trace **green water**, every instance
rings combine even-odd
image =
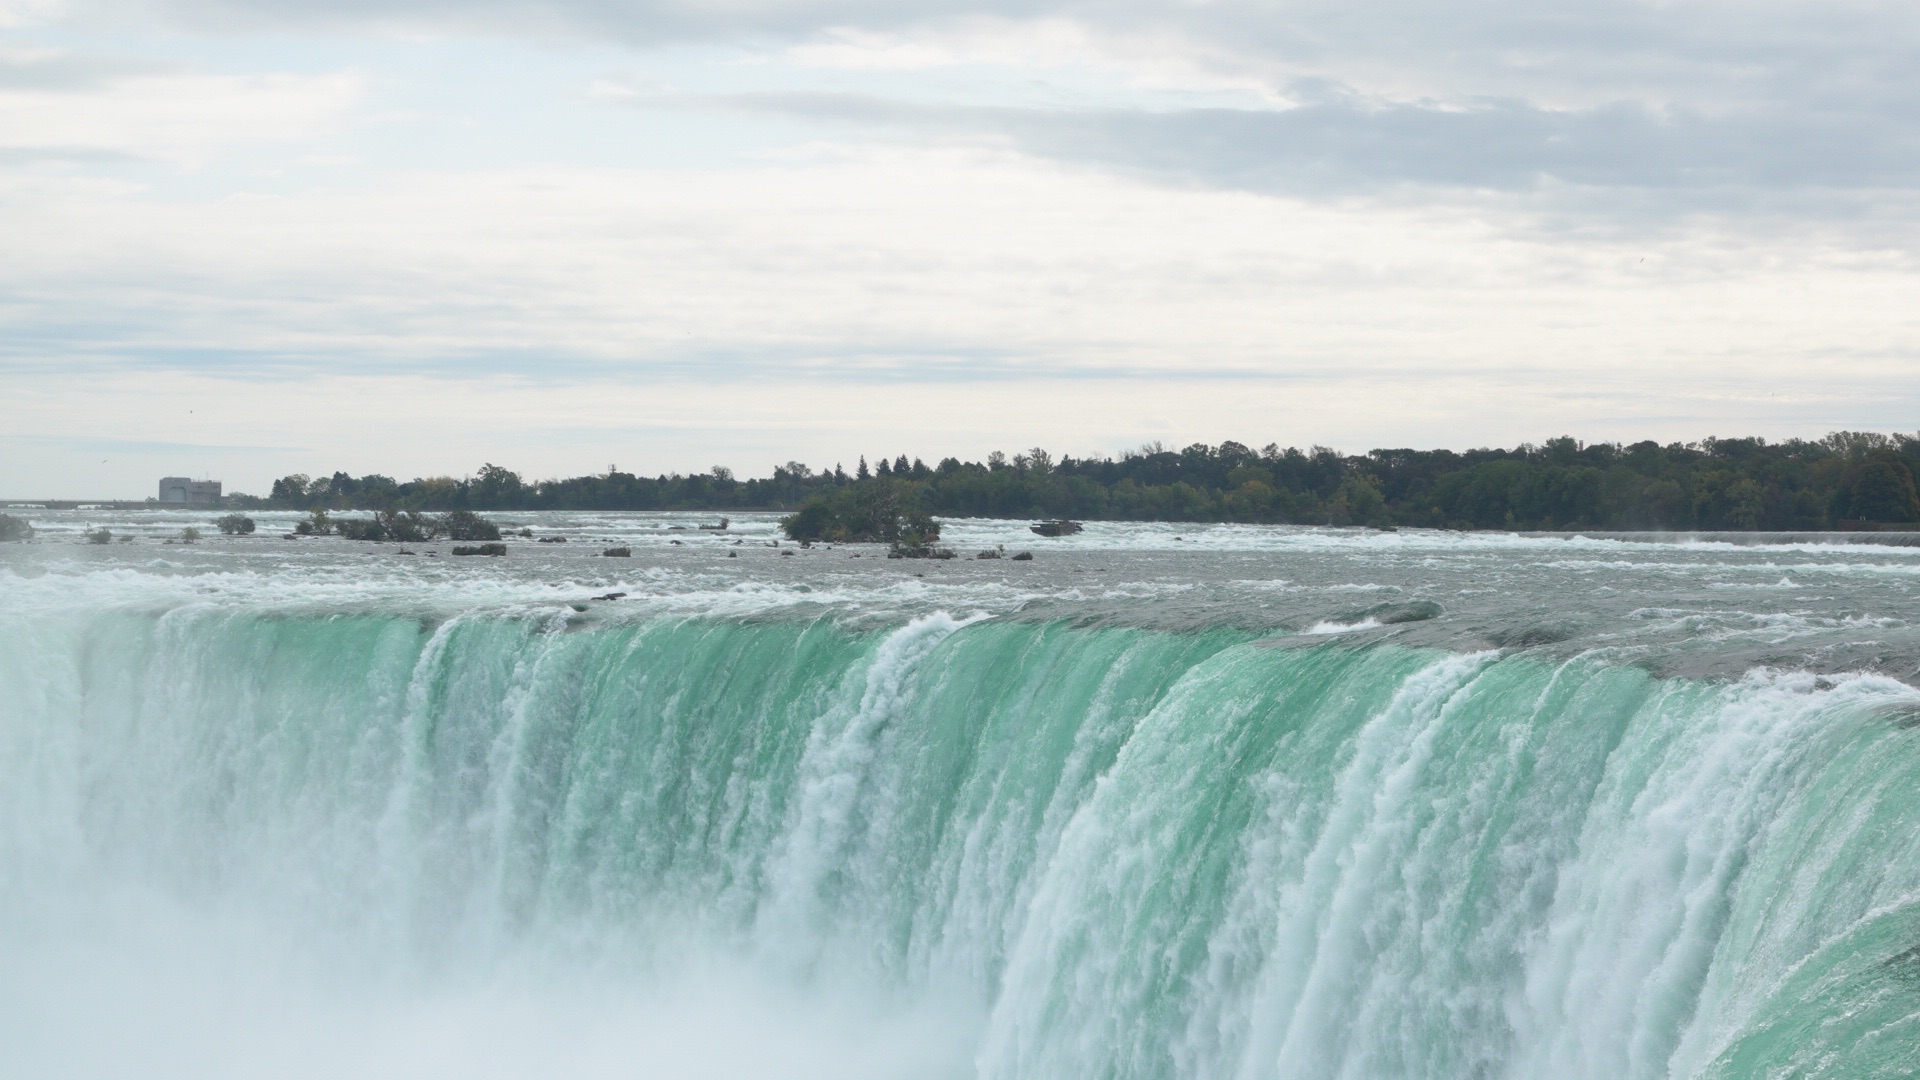
[[[655,985],[714,957],[804,995],[940,1002],[959,1032],[876,1073],[992,1077],[1895,1077],[1920,1073],[1920,696],[1889,677],[1766,670],[1715,680],[1664,679],[1591,656],[1410,647],[1389,641],[1308,643],[1241,628],[1172,631],[934,613],[875,626],[838,618],[658,616],[584,626],[568,612],[477,610],[449,617],[275,610],[252,604],[14,612],[2,625],[0,942],[93,932],[59,913],[103,894],[193,914],[200,937],[246,932],[322,958],[331,986],[446,988],[536,969],[535,985]],[[177,989],[191,995],[227,977],[195,968]],[[625,1075],[649,1075],[647,1046],[636,1046]],[[189,933],[135,922],[134,936]],[[14,975],[7,1000],[32,997]]]

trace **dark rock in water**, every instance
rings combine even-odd
[[[1003,556],[999,550],[986,550],[978,553],[975,558],[982,560],[994,560],[1001,559]]]
[[[603,552],[603,557],[613,557],[626,558],[631,557],[631,550],[628,546],[606,548]]]
[[[1045,537],[1056,537],[1077,534],[1083,531],[1083,527],[1081,523],[1065,519],[1045,520],[1030,525],[1030,529],[1033,533]]]
[[[1507,648],[1522,648],[1559,643],[1573,637],[1573,631],[1563,627],[1543,625],[1500,629],[1486,635],[1496,645]]]
[[[573,603],[569,605],[575,612],[584,612],[588,610],[588,605],[581,603]]]
[[[1032,553],[1023,551],[1016,554],[1011,557],[1011,561],[1032,561],[1033,557]]]
[[[683,542],[677,539],[669,540],[669,544],[675,546],[683,546]]]
[[[496,543],[487,543],[476,545],[463,545],[453,547],[452,554],[456,556],[505,556],[507,552],[506,544]]]
[[[720,532],[724,532],[728,530],[730,523],[730,519],[722,515],[717,525],[701,525],[697,528],[702,531]]]
[[[628,594],[622,590],[617,592],[611,592],[593,597],[594,600],[607,601],[613,601],[624,597]]]
[[[542,537],[538,538],[537,542],[542,543],[567,543],[569,538],[562,536],[551,536],[547,537]]]
[[[785,549],[780,552],[781,557],[792,557],[795,553],[790,549]]]
[[[1367,615],[1386,625],[1401,624],[1429,620],[1437,617],[1444,612],[1439,604],[1429,601],[1416,601],[1404,604],[1382,604],[1368,611]]]
[[[728,551],[728,558],[738,558],[738,552]]]

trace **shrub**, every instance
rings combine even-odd
[[[423,542],[432,539],[442,531],[441,523],[414,511],[401,512],[388,509],[378,513],[375,520],[379,523],[384,539],[402,542]]]
[[[180,540],[185,543],[192,543],[200,539],[202,535],[198,529],[191,526],[182,529],[180,536]]]
[[[0,512],[0,541],[22,541],[30,539],[34,535],[34,531],[29,522],[23,518],[16,518]]]
[[[223,535],[249,535],[255,532],[256,524],[253,520],[238,513],[222,516],[216,523],[219,530]]]
[[[328,535],[334,532],[334,524],[325,508],[311,510],[309,519],[296,523],[294,530],[297,535]]]
[[[631,557],[631,551],[630,547],[621,546],[608,548],[603,551],[603,557],[613,557],[626,558]]]
[[[345,539],[360,541],[377,541],[384,538],[385,532],[377,518],[343,518],[333,522],[333,531]]]
[[[497,525],[467,510],[455,510],[445,515],[439,522],[439,526],[451,540],[498,540],[502,537]]]
[[[97,529],[89,529],[84,534],[90,543],[98,545],[109,544],[113,538],[109,529],[102,527]]]
[[[484,543],[486,544],[455,546],[452,550],[452,554],[456,556],[504,556],[507,552],[506,545],[499,543]]]

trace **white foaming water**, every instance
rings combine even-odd
[[[1920,1069],[1920,746],[1915,746],[1916,578],[1904,549],[1687,545],[1158,526],[1095,528],[1024,563],[884,561],[873,550],[753,548],[605,514],[538,520],[574,544],[515,543],[506,560],[433,559],[337,541],[234,540],[168,548],[48,542],[0,550],[0,1038],[9,1077],[148,1076],[1555,1077],[1907,1076]],[[602,535],[658,539],[630,560],[602,559],[585,540]]]

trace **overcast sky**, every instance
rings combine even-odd
[[[876,454],[973,457],[1040,444],[1074,456],[1188,441],[1469,448],[1570,434],[1594,441],[1920,429],[1920,6],[1911,3],[1467,2],[813,2],[0,0],[0,496],[143,497],[162,473],[207,475],[256,494],[289,471],[462,475],[491,460],[539,477],[605,470],[764,472],[792,458],[820,467]]]

